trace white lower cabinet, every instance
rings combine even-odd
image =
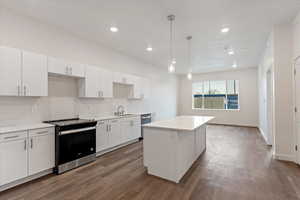
[[[96,136],[96,151],[99,152],[104,150],[108,148],[109,148],[109,144],[108,121],[100,121],[97,123]]]
[[[54,167],[55,159],[55,144],[54,129],[40,129],[36,130],[29,131],[29,145],[28,149],[29,161],[28,167],[29,175],[32,175],[40,172]]]
[[[141,123],[140,116],[135,117],[110,120],[99,121],[97,126],[96,141],[96,147],[97,145],[96,151],[99,152],[103,151],[116,146],[126,143],[139,138],[141,137]]]
[[[54,140],[55,136],[54,132],[54,128],[44,128],[40,129],[10,133],[0,135],[0,186],[4,185],[49,169],[53,168],[55,163],[55,147]]]
[[[28,163],[27,152],[27,132],[18,132],[16,133],[12,133],[3,135],[0,140],[0,185],[3,185],[17,180],[23,178],[27,176],[27,167]]]

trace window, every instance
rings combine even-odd
[[[197,82],[193,83],[192,87],[193,97],[193,108],[196,109],[231,109],[235,110],[239,109],[239,97],[238,93],[239,89],[238,84],[239,80],[219,80],[215,81],[209,81]]]

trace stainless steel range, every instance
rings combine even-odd
[[[80,166],[93,161],[96,159],[96,126],[97,122],[92,120],[86,120],[75,118],[77,119],[71,119],[50,121],[46,121],[46,123],[55,124],[55,163],[56,165],[54,170],[58,175],[64,172]]]

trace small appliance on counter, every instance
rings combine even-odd
[[[141,114],[141,125],[143,126],[145,124],[151,123],[152,121],[152,114],[150,113],[144,113],[146,114]],[[143,139],[143,128],[142,126],[141,135],[142,135],[141,139]]]
[[[97,122],[93,120],[89,120],[83,119],[76,118],[72,119],[68,119],[49,121],[44,122],[55,125],[55,165],[54,172],[58,174],[62,173],[80,166],[93,161],[96,159],[96,126]]]

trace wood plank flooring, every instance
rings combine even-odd
[[[163,200],[277,200],[300,200],[300,169],[297,165],[290,163],[277,161],[272,159],[272,151],[270,147],[266,146],[257,129],[253,128],[212,125],[208,126],[207,137],[207,150],[197,161],[182,180],[180,184],[176,184],[151,176],[147,175],[146,170],[143,166],[142,157],[142,142],[136,143],[98,158],[97,161],[77,169],[61,175],[50,175],[3,192],[0,195],[0,200],[99,200],[140,200],[144,199]]]

